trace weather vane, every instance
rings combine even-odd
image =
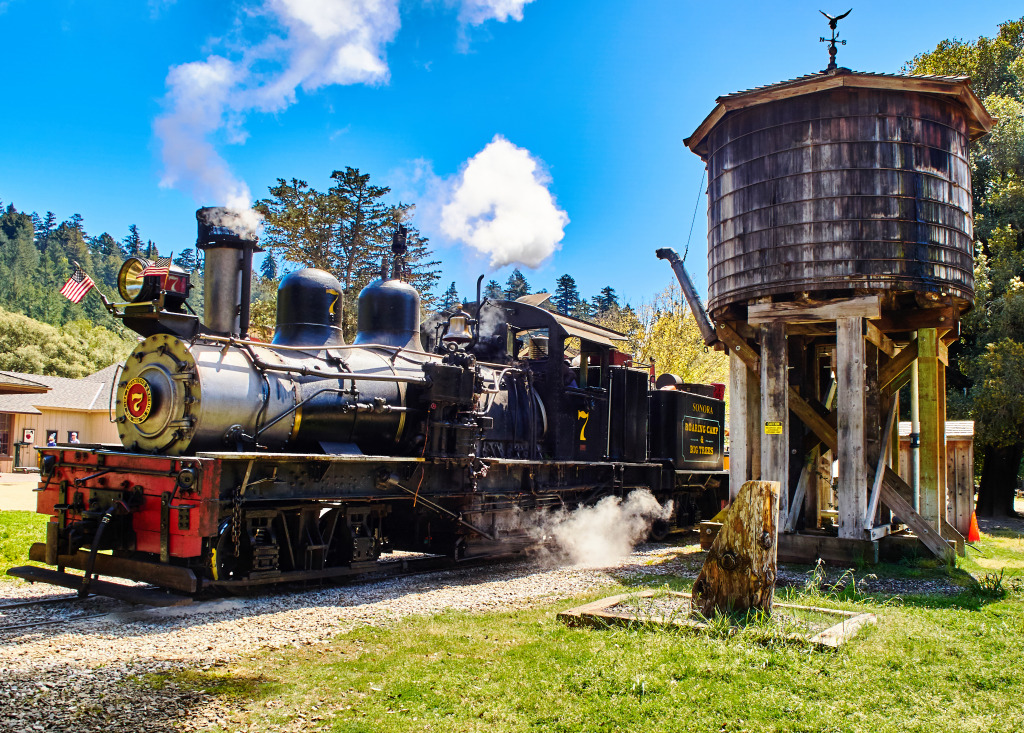
[[[829,26],[832,32],[831,38],[820,37],[819,42],[829,42],[829,49],[830,61],[826,71],[837,69],[836,58],[837,53],[836,44],[846,45],[846,40],[841,40],[838,38],[837,27],[838,21],[848,16],[853,8],[842,14],[834,17],[822,11],[818,11],[829,20]]]

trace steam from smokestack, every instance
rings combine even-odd
[[[488,145],[468,161],[454,183],[449,199],[442,209],[440,227],[448,238],[462,242],[488,256],[490,266],[496,268],[518,262],[528,267],[537,267],[560,247],[569,218],[565,211],[558,208],[548,186],[552,182],[542,163],[527,150],[516,146],[500,135],[496,135]]]
[[[531,536],[546,544],[544,552],[552,553],[551,559],[586,567],[606,567],[615,564],[629,555],[635,545],[646,537],[657,520],[669,521],[673,511],[673,502],[669,501],[662,507],[648,489],[632,491],[624,500],[614,496],[605,497],[595,505],[582,507],[570,512],[561,511],[543,518],[537,526],[527,529]]]
[[[166,112],[154,122],[164,167],[161,186],[187,189],[199,203],[213,202],[241,212],[249,211],[247,225],[254,227],[259,215],[250,211],[252,196],[247,184],[234,174],[211,140],[221,132],[226,143],[243,144],[247,136],[242,126],[248,112],[279,112],[295,102],[297,89],[312,91],[332,84],[383,83],[389,79],[384,49],[399,29],[398,0],[265,0],[258,8],[246,10],[247,15],[265,17],[276,23],[281,34],[271,34],[256,44],[246,44],[236,60],[217,55],[171,68],[167,77]]]
[[[165,112],[154,123],[163,165],[161,186],[185,189],[201,204],[213,203],[247,213],[248,223],[254,229],[260,217],[250,210],[253,198],[248,185],[235,174],[217,148],[217,143],[243,144],[248,136],[243,127],[247,115],[252,112],[275,113],[294,104],[299,87],[308,93],[329,85],[386,84],[390,77],[384,49],[393,41],[400,27],[399,0],[263,0],[258,4],[242,8],[239,24],[243,38],[232,40],[233,58],[218,54],[170,68],[166,81]],[[532,0],[460,0],[459,17],[463,24],[478,25],[490,20],[522,20],[522,7]],[[268,26],[276,29],[257,41],[244,38],[244,28]]]

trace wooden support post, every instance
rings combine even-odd
[[[936,557],[949,561],[953,560],[953,551],[941,536],[939,528],[933,526],[916,511],[905,497],[911,493],[911,488],[891,469],[887,468],[884,472],[881,494],[881,501],[887,505],[900,520],[911,528],[920,540]]]
[[[940,328],[938,332],[939,338],[937,342],[940,354],[937,369],[937,393],[939,405],[937,410],[939,443],[938,444],[938,474],[940,481],[940,495],[944,500],[943,520],[949,523],[955,522],[955,502],[949,502],[947,456],[946,425],[946,368],[948,364],[948,354],[944,361],[940,352],[945,348],[941,340],[943,332]]]
[[[919,345],[916,338],[894,356],[879,372],[879,387],[891,391],[898,390],[905,381],[898,378],[907,371],[918,356]]]
[[[869,338],[865,337],[865,456],[868,468],[868,480],[870,484],[873,475],[872,468],[884,462],[887,447],[882,440],[885,415],[882,411],[882,395],[878,383],[880,350]],[[870,505],[864,518],[865,526],[869,523],[874,526],[875,511]],[[884,439],[888,441],[888,434]]]
[[[761,425],[760,414],[760,385],[758,376],[752,373],[745,362],[734,350],[730,350],[730,411],[729,419],[730,441],[729,463],[730,499],[734,499],[743,483],[760,479]]]
[[[837,449],[839,465],[838,472],[839,538],[859,539],[863,538],[863,525],[867,504],[867,477],[865,379],[866,358],[863,319],[855,317],[837,319],[837,372],[838,392]]]
[[[817,476],[820,447],[812,449],[801,472],[788,516],[785,520],[784,531],[788,533],[795,531],[799,516],[801,507],[804,503],[807,496],[817,492]]]
[[[865,530],[870,532],[875,525],[875,516],[880,505],[879,502],[882,483],[889,461],[884,452],[876,460],[876,468],[864,524]],[[887,451],[896,420],[897,402],[893,401],[885,425],[882,439],[883,451]]]
[[[899,393],[897,392],[889,396],[888,408],[893,411],[893,418],[888,449],[888,458],[885,464],[898,473],[900,458],[900,447],[899,424],[900,404]],[[889,524],[892,520],[891,510],[883,504],[879,506],[878,517],[879,524]]]
[[[763,424],[761,439],[761,480],[779,482],[779,513],[783,518],[789,515],[789,413],[788,358],[785,327],[785,323],[771,323],[761,326],[760,384],[761,388],[761,417]]]
[[[938,359],[938,333],[936,328],[918,330],[918,357],[920,429],[920,486],[919,513],[933,528],[939,528],[945,516],[945,480],[946,466],[944,458],[944,368]]]

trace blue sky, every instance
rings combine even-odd
[[[820,70],[827,64],[827,48],[817,39],[829,30],[818,9],[839,14],[849,8],[810,3],[559,0],[254,0],[247,2],[174,1],[0,0],[0,64],[6,83],[6,106],[0,118],[0,200],[22,210],[83,215],[88,233],[107,231],[121,239],[133,222],[165,252],[194,245],[196,206],[219,204],[217,187],[195,184],[189,134],[204,145],[223,165],[222,174],[260,198],[277,177],[298,177],[323,190],[333,169],[355,166],[418,207],[416,222],[432,239],[445,266],[441,290],[453,279],[466,295],[481,271],[503,283],[512,267],[490,268],[491,259],[469,246],[523,236],[532,259],[557,246],[535,269],[523,269],[532,286],[552,289],[559,274],[571,273],[587,296],[610,284],[630,303],[648,298],[671,282],[671,270],[652,254],[660,245],[684,250],[695,206],[697,213],[687,263],[701,290],[706,288],[706,200],[698,194],[704,165],[681,144],[713,107],[719,95]],[[970,39],[994,33],[999,22],[1021,16],[1020,4],[995,0],[971,4],[944,0],[893,2],[859,1],[839,29],[850,44],[840,49],[839,64],[864,71],[895,72],[909,59],[948,37]],[[223,87],[224,101],[168,89],[171,69],[209,71],[214,56],[236,81]],[[317,57],[298,58],[322,41],[330,53],[345,48],[345,66],[327,73]],[[508,216],[488,233],[477,229],[480,211],[495,203]],[[162,115],[188,134],[170,148],[155,123]],[[301,23],[322,16],[342,30],[324,42],[323,25]],[[476,180],[492,193],[477,201]]]

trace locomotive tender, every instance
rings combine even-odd
[[[55,567],[13,568],[10,574],[96,593],[126,595],[125,587],[94,579],[97,575],[128,578],[186,594],[342,576],[374,568],[380,555],[398,549],[462,559],[521,551],[535,541],[526,530],[532,516],[646,488],[661,501],[674,500],[676,522],[693,523],[701,499],[715,510],[728,477],[722,470],[724,411],[722,395],[650,388],[648,371],[634,368],[614,345],[622,334],[524,302],[484,300],[440,319],[433,328],[420,324],[420,294],[403,279],[404,232],[395,232],[393,261],[359,295],[357,337],[347,345],[341,332],[341,284],[327,272],[308,268],[287,274],[280,283],[276,326],[272,344],[249,339],[249,288],[256,237],[231,210],[200,208],[198,248],[205,253],[204,321],[187,311],[188,273],[172,266],[163,271],[142,260],[128,260],[119,275],[119,291],[128,302],[107,307],[143,338],[115,377],[116,419],[122,446],[65,445],[40,450],[39,512],[50,516],[45,542],[32,545],[30,559]],[[571,337],[579,340],[579,367],[570,367],[564,348]]]

